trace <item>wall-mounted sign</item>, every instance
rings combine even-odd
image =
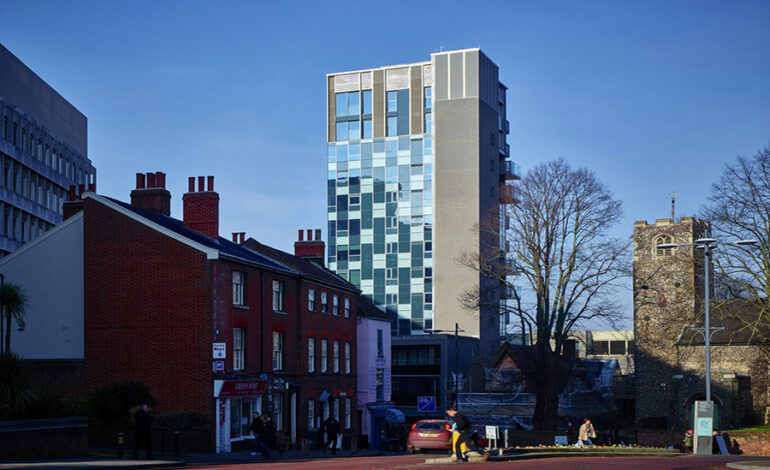
[[[224,372],[225,368],[224,363],[224,361],[213,361],[213,371],[216,372]]]
[[[215,397],[229,397],[252,396],[264,394],[267,387],[267,382],[263,380],[229,380],[219,381],[215,381]]]
[[[226,343],[212,343],[213,347],[213,358],[216,359],[226,359]]]

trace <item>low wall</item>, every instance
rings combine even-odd
[[[35,458],[77,457],[88,456],[89,451],[87,433],[88,419],[81,417],[68,417],[66,418],[10,421],[0,421],[0,460]]]
[[[740,450],[746,455],[770,456],[770,433],[755,433],[733,432],[729,434],[730,439],[735,440],[740,447]]]

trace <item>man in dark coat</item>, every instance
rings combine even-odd
[[[149,412],[149,408],[146,404],[142,404],[140,408],[133,414],[135,437],[134,442],[133,459],[137,459],[140,443],[144,441],[146,448],[146,453],[147,459],[153,459],[152,455],[150,437],[150,426],[153,420],[153,418]]]
[[[472,449],[471,430],[471,423],[465,416],[461,414],[453,407],[448,407],[446,412],[456,424],[457,431],[459,432],[459,437],[455,445],[456,449],[456,459],[459,461],[469,461],[462,452],[462,443],[465,443],[468,449]],[[483,457],[487,461],[488,453],[484,452]]]
[[[255,456],[261,453],[265,453],[266,451],[264,447],[266,445],[261,441],[260,437],[262,426],[262,421],[258,412],[253,412],[253,419],[248,430],[250,432],[254,435],[254,451],[250,454]]]
[[[325,434],[325,440],[322,453],[326,454],[325,453],[327,447],[331,442],[331,453],[336,454],[337,437],[339,433],[339,424],[337,420],[331,415],[324,422],[322,428]]]

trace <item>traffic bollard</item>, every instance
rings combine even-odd
[[[179,456],[180,454],[180,435],[179,431],[173,431],[173,452],[175,456]]]
[[[309,452],[308,438],[304,438],[302,439],[301,440],[301,455],[304,456],[308,456]]]
[[[351,454],[357,454],[358,452],[358,444],[357,437],[352,437],[351,440]]]
[[[124,456],[124,433],[121,432],[117,434],[117,458],[122,459]]]

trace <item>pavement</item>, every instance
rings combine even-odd
[[[117,458],[115,452],[107,449],[92,449],[89,457],[73,458],[22,460],[8,461],[0,463],[0,469],[69,469],[80,468],[92,470],[99,469],[134,469],[157,468],[175,468],[189,466],[231,465],[266,462],[263,456],[251,456],[251,451],[245,451],[225,453],[187,453],[176,456],[157,457],[151,460],[145,459]],[[387,455],[400,455],[404,452],[393,452],[371,451],[367,449],[362,449],[356,454],[351,454],[349,450],[341,451],[334,455],[329,452],[323,453],[319,450],[310,451],[307,456],[303,456],[300,450],[285,451],[283,457],[277,452],[271,452],[269,461],[280,462],[285,462],[331,458],[360,457],[367,457]],[[141,452],[140,457],[145,454]]]

